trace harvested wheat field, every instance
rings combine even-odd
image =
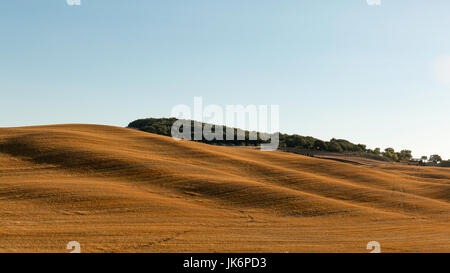
[[[387,163],[358,165],[280,152],[265,152],[249,149],[215,146],[185,141],[176,141],[171,138],[118,127],[90,125],[57,125],[47,126],[0,129],[0,252],[68,252],[65,247],[69,241],[79,241],[82,252],[368,252],[366,246],[369,241],[380,241],[382,252],[450,252],[450,170],[442,168],[416,167]]]

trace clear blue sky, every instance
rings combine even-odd
[[[313,136],[327,140],[334,137],[367,144],[370,148],[391,146],[397,149],[411,148],[416,156],[438,153],[450,159],[450,56],[450,0],[382,0],[381,6],[368,6],[365,0],[316,0],[312,1],[290,0],[170,0],[159,1],[139,0],[81,0],[81,6],[68,6],[65,0],[6,0],[0,2],[0,123],[1,127],[63,123],[94,123],[124,126],[136,118],[169,116],[172,107],[179,103],[193,105],[193,96],[203,96],[206,104],[280,104],[281,131]]]

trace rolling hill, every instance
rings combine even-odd
[[[383,252],[450,252],[450,168],[408,166],[384,162],[360,165],[281,152],[264,152],[251,148],[215,146],[187,141],[177,141],[169,137],[118,127],[79,124],[12,128],[0,128],[0,252],[67,252],[66,245],[69,241],[79,241],[83,252],[368,252],[365,245],[370,241],[379,241]]]

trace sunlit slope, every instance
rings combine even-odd
[[[382,164],[375,166],[362,166],[280,152],[263,152],[251,149],[214,146],[186,141],[176,141],[171,138],[123,128],[91,125],[60,125],[20,128],[0,129],[0,251],[52,251],[63,252],[67,241],[78,240],[85,251],[356,251],[366,252],[365,241],[380,240],[386,251],[450,251],[449,226],[450,200],[450,170],[442,168],[422,168],[391,164]]]

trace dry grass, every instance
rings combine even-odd
[[[176,141],[170,138],[117,127],[86,125],[59,125],[21,128],[0,129],[0,252],[66,252],[65,247],[68,241],[79,241],[84,252],[368,252],[365,247],[368,241],[380,241],[383,252],[450,252],[450,169],[426,168],[384,163],[358,165],[279,152],[262,152],[256,150],[214,146],[184,141]]]

